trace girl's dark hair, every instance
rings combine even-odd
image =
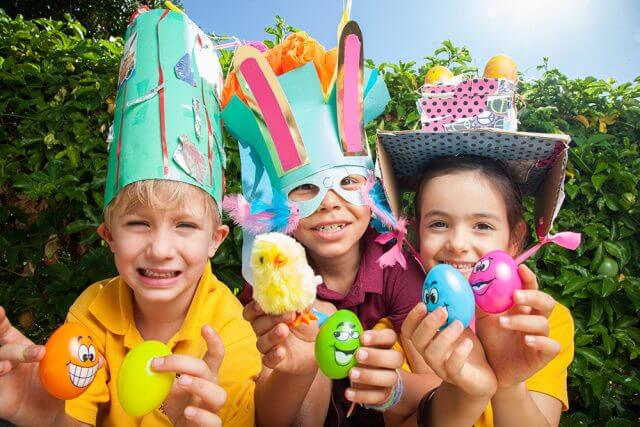
[[[501,161],[485,157],[469,155],[437,157],[431,160],[424,166],[425,173],[421,176],[414,201],[416,224],[420,225],[421,217],[421,200],[424,189],[430,180],[438,177],[459,172],[477,172],[486,178],[502,196],[505,203],[511,243],[515,243],[517,251],[523,248],[527,235],[526,224],[524,220],[524,211],[521,192],[505,164]]]

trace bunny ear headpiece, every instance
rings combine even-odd
[[[223,119],[227,129],[239,142],[243,195],[229,196],[223,205],[236,222],[252,234],[271,231],[293,231],[298,220],[314,213],[330,189],[352,204],[367,205],[373,200],[386,205],[386,199],[366,197],[362,190],[350,191],[341,187],[341,181],[348,175],[359,175],[367,178],[373,174],[373,162],[369,151],[364,125],[382,113],[390,98],[384,81],[375,70],[364,69],[363,41],[360,29],[356,22],[350,21],[343,26],[339,40],[337,63],[332,82],[324,92],[316,67],[310,62],[277,76],[262,53],[248,46],[240,47],[234,57],[234,69],[244,100],[235,94],[223,109]],[[303,184],[314,185],[318,191],[308,200],[290,202],[288,196],[291,191]],[[380,221],[394,228],[397,223],[387,205],[372,212],[385,212],[388,216]]]

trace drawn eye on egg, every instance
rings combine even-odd
[[[89,360],[89,350],[86,345],[80,345],[78,348],[78,360],[83,361],[83,362]]]
[[[92,345],[90,345],[88,349],[88,360],[92,361],[93,362],[96,358],[96,351],[94,346]]]
[[[437,288],[432,288],[429,290],[428,297],[428,301],[432,304],[437,304],[439,299],[439,294]]]
[[[485,259],[476,263],[473,270],[475,272],[483,272],[487,270],[489,268],[490,264],[490,259]]]

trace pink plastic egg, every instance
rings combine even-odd
[[[493,251],[482,257],[475,265],[469,278],[469,282],[472,288],[477,306],[484,311],[490,313],[498,313],[503,312],[509,309],[514,305],[513,296],[514,291],[522,288],[522,283],[518,273],[517,265],[511,256],[507,253],[503,251]]]

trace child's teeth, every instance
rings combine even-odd
[[[318,230],[326,232],[333,232],[341,230],[344,226],[343,224],[334,224],[330,225],[322,226],[318,227]]]
[[[158,273],[148,270],[143,270],[145,276],[153,278],[170,278],[175,277],[175,273],[174,272],[162,273]]]

